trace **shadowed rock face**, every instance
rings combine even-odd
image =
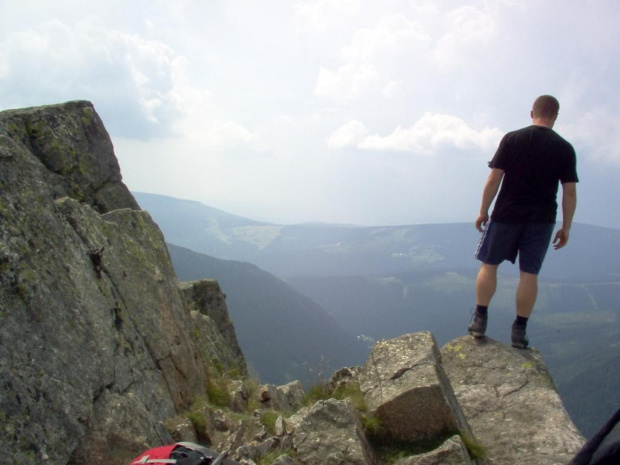
[[[538,350],[517,350],[488,338],[478,340],[466,335],[445,345],[441,350],[443,365],[452,385],[456,397],[477,439],[486,447],[488,458],[493,465],[523,463],[534,463],[538,465],[559,465],[567,463],[585,441],[568,416]]]
[[[40,460],[74,464],[125,463],[144,447],[171,440],[161,421],[189,406],[196,396],[205,392],[207,368],[193,338],[196,327],[179,293],[178,284],[161,232],[148,213],[140,210],[122,181],[108,134],[90,103],[74,102],[64,105],[0,112],[0,425],[0,449],[16,463],[34,463]],[[237,347],[232,349],[233,357],[241,354]]]

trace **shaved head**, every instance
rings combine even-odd
[[[556,118],[558,114],[560,105],[558,101],[555,97],[548,95],[542,95],[535,100],[532,110],[534,118],[539,118],[543,119],[552,120]]]

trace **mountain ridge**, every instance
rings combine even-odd
[[[473,257],[480,235],[470,223],[449,223],[414,225],[378,226],[325,225],[321,224],[287,225],[259,222],[230,214],[222,215],[222,211],[198,202],[181,200],[170,197],[134,192],[135,197],[143,208],[152,214],[165,233],[167,242],[218,258],[249,262],[284,279],[301,275],[336,276],[387,274],[428,269],[478,269],[478,263]],[[550,250],[541,274],[541,279],[580,282],[590,280],[620,280],[620,264],[609,251],[620,248],[620,230],[577,223],[573,226],[569,245],[560,251]],[[513,267],[503,266],[499,272],[511,275],[517,274]],[[191,217],[183,213],[186,202],[193,208]]]

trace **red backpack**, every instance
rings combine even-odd
[[[188,442],[182,442],[154,448],[146,451],[136,458],[131,461],[130,465],[148,464],[165,464],[188,465],[239,465],[239,463],[226,458],[229,452],[228,450],[220,454],[214,451],[200,445]]]

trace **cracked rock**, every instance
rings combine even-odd
[[[495,465],[522,463],[535,463],[539,465],[558,465],[567,463],[585,441],[566,413],[552,380],[540,355],[537,350],[518,350],[488,338],[478,340],[467,335],[454,340],[444,346],[441,351],[445,371],[451,382],[455,394],[476,437],[486,447],[488,460]]]
[[[462,431],[468,433],[469,429],[441,365],[441,359],[435,339],[430,332],[420,332],[377,343],[373,349],[360,376],[361,388],[366,400],[370,413],[378,417],[387,431],[400,440],[418,443],[426,442],[438,437],[444,437]]]

